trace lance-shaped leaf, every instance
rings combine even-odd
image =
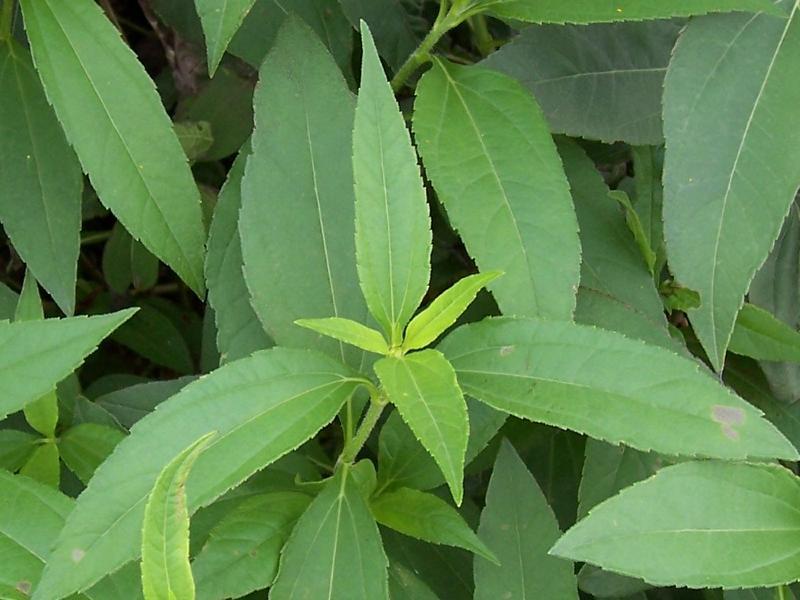
[[[241,204],[241,183],[250,149],[248,144],[238,155],[219,194],[210,227],[205,268],[209,304],[213,307],[217,331],[216,342],[223,363],[249,355],[254,351],[270,347],[272,343],[262,326],[249,302],[249,292],[244,279],[241,240],[238,228],[238,221]]]
[[[440,352],[430,349],[400,357],[386,357],[374,364],[375,371],[386,391],[389,401],[396,406],[401,416],[439,466],[457,504],[460,505],[463,497],[463,471],[469,432],[469,424],[466,405],[453,368]]]
[[[131,433],[100,467],[72,513],[52,554],[39,591],[39,598],[60,597],[88,587],[106,573],[111,572],[138,556],[141,538],[141,523],[146,497],[163,467],[184,447],[209,431],[219,432],[214,442],[205,450],[192,470],[187,489],[190,513],[211,501],[252,474],[306,441],[333,418],[358,384],[344,366],[317,352],[276,348],[228,364],[189,385],[134,426]]]
[[[377,354],[389,354],[389,348],[386,341],[381,333],[358,322],[342,318],[332,317],[323,319],[300,319],[296,321],[297,325],[317,332],[324,335]]]
[[[670,268],[679,282],[700,293],[702,305],[688,314],[692,325],[714,367],[720,371],[739,308],[756,270],[761,266],[775,241],[800,182],[800,79],[796,76],[800,61],[800,9],[794,0],[784,0],[778,5],[791,11],[791,17],[740,14],[701,18],[691,21],[676,46],[665,82],[664,115],[666,146],[664,181],[664,224]]]
[[[327,598],[331,600],[388,600],[387,562],[378,528],[354,476],[352,466],[344,464],[327,484],[300,518],[282,552],[278,575],[269,597],[278,600],[301,598]]]
[[[378,523],[409,536],[429,542],[462,548],[497,564],[497,557],[479,538],[469,527],[457,510],[440,498],[432,494],[410,488],[402,488],[382,494],[373,500],[370,505],[373,514]]]
[[[66,314],[72,314],[74,307],[76,268],[80,243],[82,174],[73,150],[69,147],[59,124],[47,100],[27,50],[11,38],[0,44],[0,134],[0,182],[3,192],[0,196],[0,219],[15,248],[30,269]]]
[[[762,413],[718,383],[693,361],[656,346],[650,346],[617,333],[570,323],[507,318],[498,318],[463,326],[448,336],[439,347],[456,369],[460,385],[466,394],[517,416],[571,430],[614,443],[623,443],[641,450],[655,450],[666,454],[737,459],[748,457],[796,459],[798,452],[773,425],[761,418]]]
[[[143,590],[146,600],[169,600],[177,598],[195,600],[195,588],[189,558],[189,515],[185,488],[192,467],[215,434],[211,432],[198,439],[181,452],[164,467],[158,476],[145,504],[142,538],[142,553],[141,566]]]
[[[294,492],[274,492],[254,496],[244,500],[225,516],[211,531],[201,551],[194,559],[192,565],[199,600],[210,600],[222,598],[236,598],[271,585],[278,569],[280,553],[297,520],[309,505],[311,499],[307,495]]]
[[[298,20],[290,17],[281,29],[274,47],[260,69],[260,82],[255,95],[255,131],[242,185],[242,208],[239,222],[246,282],[251,294],[251,303],[268,334],[280,345],[317,348],[359,367],[364,353],[294,325],[295,319],[337,316],[362,321],[368,314],[357,281],[354,236],[354,200],[352,166],[348,150],[351,145],[354,113],[353,97],[332,57],[310,28]]]
[[[497,456],[487,492],[486,505],[481,514],[479,534],[496,553],[500,563],[494,564],[475,556],[475,600],[485,600],[503,598],[553,598],[578,600],[577,586],[573,563],[546,554],[561,534],[554,514],[537,483],[509,442],[504,439]]]
[[[437,60],[418,86],[414,117],[414,129],[426,169],[451,220],[481,271],[500,270],[506,274],[488,285],[504,314],[565,319],[571,319],[579,279],[580,253],[576,219],[566,178],[544,117],[532,96],[516,82],[503,74],[480,67],[462,67]]]
[[[97,4],[90,0],[76,0],[66,3],[55,0],[23,0],[21,4],[35,64],[47,95],[66,134],[102,202],[110,208],[131,234],[172,268],[199,296],[204,292],[203,257],[205,237],[198,190],[184,154],[153,84],[131,50]]]
[[[717,12],[740,11],[764,11],[779,14],[779,10],[768,0],[673,0],[667,3],[660,0],[572,0],[566,3],[559,0],[478,0],[488,6],[490,11],[497,16],[519,20],[540,23],[585,23],[608,22],[631,20],[662,19],[679,16],[683,17]]]
[[[359,280],[370,312],[384,330],[392,346],[400,345],[403,329],[418,307],[427,289],[430,272],[431,234],[428,207],[415,152],[408,131],[382,67],[373,39],[366,24],[362,22],[363,62],[353,137],[353,166],[356,201],[356,246]]]
[[[800,510],[800,482],[794,474],[780,466],[710,462],[685,463],[662,469],[654,477],[634,485],[590,511],[589,516],[568,531],[551,550],[553,554],[598,565],[610,570],[642,578],[652,584],[697,587],[721,587],[725,588],[767,586],[794,581],[800,568]]]
[[[765,361],[800,362],[800,333],[778,319],[769,312],[751,304],[746,304],[740,309],[730,341],[730,350],[735,353]]]
[[[254,4],[256,0],[195,0],[196,9],[201,21],[205,37],[209,72],[213,76],[230,42]]]
[[[0,321],[0,418],[21,409],[55,388],[56,384],[73,372],[104,338],[134,314],[135,310],[129,309],[106,315],[35,321],[10,322]]]
[[[468,276],[462,279],[440,295],[424,310],[413,318],[406,329],[403,347],[405,351],[422,348],[433,342],[449,327],[454,323],[468,307],[482,288],[502,274],[496,270],[483,274],[477,274]]]
[[[483,61],[483,65],[514,77],[532,93],[542,108],[552,131],[579,137],[609,141],[622,140],[632,144],[660,144],[663,139],[661,114],[663,85],[671,50],[680,30],[680,23],[668,21],[602,24],[590,26],[536,25],[524,28],[516,38]]]
[[[68,498],[52,488],[20,475],[13,475],[0,469],[0,552],[4,559],[0,571],[0,593],[17,593],[10,598],[27,598],[36,586],[49,551],[72,507],[72,503]]]

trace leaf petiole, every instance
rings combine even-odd
[[[373,385],[370,385],[370,403],[366,413],[355,434],[345,446],[338,460],[339,463],[352,463],[356,458],[361,449],[366,442],[379,420],[384,408],[388,403],[386,396]]]
[[[2,5],[2,12],[0,12],[0,40],[10,39],[12,34],[11,30],[12,30],[14,11],[14,0],[3,0]]]

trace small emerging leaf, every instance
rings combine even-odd
[[[469,527],[457,510],[435,495],[410,488],[402,488],[383,494],[371,501],[371,511],[379,523],[406,535],[432,543],[453,546],[465,549],[494,563],[499,564],[496,556],[478,537]]]
[[[479,291],[490,282],[503,274],[499,271],[491,271],[486,273],[471,275],[463,278],[439,296],[424,310],[412,319],[406,330],[403,346],[404,351],[423,348],[434,341],[449,327],[453,324],[475,298]]]
[[[625,217],[627,225],[635,240],[649,271],[653,274],[656,262],[656,255],[651,246],[640,219],[628,196],[624,191],[618,190],[612,190],[608,195],[622,206],[625,212]]]
[[[187,479],[194,463],[216,433],[210,432],[191,444],[166,465],[159,475],[150,493],[145,507],[143,528],[141,570],[145,600],[194,600],[195,590],[189,559],[189,517],[185,489]]]
[[[463,472],[469,432],[469,425],[465,401],[452,366],[440,352],[430,349],[400,357],[386,357],[375,363],[374,369],[386,391],[389,401],[396,406],[400,414],[422,444],[435,459],[447,482],[456,504],[460,505],[463,497]]]
[[[317,332],[371,352],[384,355],[389,353],[389,347],[381,333],[362,324],[345,318],[333,317],[318,319],[300,319],[294,322],[300,326]]]

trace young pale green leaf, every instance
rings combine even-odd
[[[165,466],[158,476],[145,504],[142,537],[142,555],[141,564],[142,582],[145,600],[195,600],[195,588],[189,558],[189,515],[185,488],[192,466],[216,434],[210,432],[189,445]]]
[[[60,484],[60,460],[58,447],[53,440],[47,440],[37,446],[20,470],[20,474],[35,480],[54,489],[58,489]]]
[[[230,42],[254,4],[256,0],[195,0],[196,9],[201,21],[205,37],[209,72],[213,76]]]
[[[72,507],[70,499],[53,489],[21,475],[16,476],[0,469],[0,550],[4,559],[0,573],[0,590],[15,590],[19,595],[10,598],[27,598],[36,586],[49,551]]]
[[[762,413],[714,380],[693,361],[656,346],[651,346],[616,333],[570,323],[508,318],[498,318],[464,326],[449,335],[439,347],[455,368],[459,382],[465,393],[494,407],[520,417],[572,430],[613,443],[622,443],[644,451],[653,450],[666,454],[737,459],[749,457],[796,459],[798,452],[773,425],[761,418]]]
[[[500,562],[496,565],[475,556],[475,600],[492,600],[500,598],[552,598],[578,600],[577,586],[573,563],[546,554],[561,534],[556,519],[541,490],[523,462],[508,441],[504,440],[499,450],[488,488],[485,507],[481,514],[479,534],[495,551]]]
[[[9,429],[2,429],[0,432],[0,469],[12,472],[16,472],[25,464],[37,445],[40,438],[39,436],[31,433]]]
[[[738,14],[694,19],[687,27],[676,46],[665,82],[664,111],[666,146],[664,181],[664,223],[670,269],[680,283],[700,293],[702,305],[689,313],[690,321],[714,368],[721,371],[735,321],[753,276],[768,255],[800,183],[800,149],[798,128],[786,125],[800,123],[800,79],[796,76],[800,61],[800,8],[795,0],[783,0],[776,5],[791,11],[790,17]],[[763,178],[764,165],[768,163],[771,175]]]
[[[358,322],[342,318],[332,317],[319,319],[301,319],[294,321],[297,325],[357,347],[375,353],[384,355],[389,353],[389,348],[386,341],[381,333]]]
[[[403,342],[403,350],[406,351],[423,348],[434,341],[455,322],[468,307],[482,288],[502,274],[498,271],[492,271],[487,273],[470,275],[462,279],[440,295],[424,310],[412,319],[407,328]]]
[[[135,313],[135,309],[128,309],[107,315],[35,321],[11,322],[0,321],[0,389],[4,390],[0,398],[0,418],[17,411],[54,389],[57,383],[73,372],[100,342]]]
[[[498,565],[495,555],[469,527],[457,510],[436,495],[409,488],[400,488],[396,490],[382,494],[371,501],[370,508],[377,522],[406,535],[428,542],[462,548]]]
[[[628,228],[633,236],[641,254],[642,258],[651,274],[655,274],[656,255],[651,247],[648,238],[638,214],[626,192],[619,190],[614,190],[609,192],[609,197],[621,205],[625,213],[625,218]]]
[[[75,300],[76,270],[80,241],[81,194],[83,183],[80,167],[45,96],[28,51],[11,38],[0,43],[0,138],[0,186],[4,190],[0,197],[0,221],[20,256],[66,314],[72,314]]]
[[[353,137],[353,166],[356,202],[356,247],[359,281],[370,312],[383,329],[392,346],[399,346],[402,340],[402,331],[420,304],[428,286],[430,273],[431,229],[428,207],[416,155],[408,131],[382,67],[372,36],[366,24],[362,21],[361,28],[363,51],[361,82],[356,110]]]
[[[232,361],[273,345],[263,328],[249,301],[249,295],[242,268],[242,248],[238,225],[239,214],[242,201],[241,194],[241,184],[247,158],[250,153],[249,144],[239,153],[220,192],[209,231],[205,269],[206,283],[208,290],[208,302],[213,309],[217,332],[216,341],[222,363]]]
[[[429,349],[401,357],[386,357],[375,363],[374,369],[386,391],[389,401],[396,406],[403,419],[439,466],[457,504],[461,504],[463,497],[463,472],[469,432],[469,424],[466,405],[453,368],[444,356],[436,350]]]
[[[504,314],[571,320],[579,280],[580,258],[578,228],[566,178],[544,117],[532,96],[516,82],[503,74],[479,67],[463,67],[437,60],[418,85],[414,116],[414,129],[426,169],[452,222],[481,271],[500,270],[506,274],[488,286]]]
[[[587,0],[573,0],[566,2],[559,0],[479,0],[480,3],[487,5],[491,13],[501,17],[538,23],[575,23],[579,24],[652,19],[667,19],[671,17],[701,15],[718,12],[741,11],[780,13],[770,0],[672,0],[668,3],[661,0],[619,0],[609,1]]]
[[[81,423],[70,428],[59,436],[58,444],[61,457],[67,466],[84,484],[88,483],[98,466],[106,459],[126,435],[118,429],[94,423]]]
[[[800,543],[800,483],[795,475],[779,465],[728,463],[710,461],[684,463],[663,469],[654,476],[627,489],[593,509],[587,517],[567,532],[551,549],[552,554],[598,565],[613,571],[642,578],[655,585],[737,588],[775,585],[796,580],[800,564],[797,548]],[[748,550],[732,552],[733,548]]]
[[[278,575],[270,592],[270,598],[277,600],[304,598],[326,598],[330,600],[388,600],[387,562],[378,528],[353,474],[353,467],[344,463],[300,518],[282,552]]]
[[[671,52],[680,30],[680,23],[669,21],[601,24],[591,26],[571,25],[534,25],[523,29],[518,36],[482,62],[484,66],[500,71],[516,79],[533,94],[542,108],[552,131],[573,136],[610,142],[620,140],[633,144],[660,144],[663,140],[661,110],[662,104],[663,82]]]
[[[27,422],[43,436],[53,438],[59,415],[57,398],[54,390],[26,405],[23,410]],[[15,311],[15,321],[33,321],[45,319],[37,282],[30,270],[26,270],[23,285]],[[59,461],[56,453],[56,463]]]
[[[749,301],[766,310],[782,321],[797,329],[800,328],[800,261],[795,257],[800,256],[800,209],[796,202],[790,209],[780,235],[766,261],[754,278],[748,293]],[[800,397],[800,364],[762,362],[761,367],[775,395],[779,400],[791,402]]]
[[[244,272],[253,307],[269,335],[280,345],[315,348],[328,353],[358,369],[364,352],[295,326],[295,319],[336,316],[363,322],[368,313],[359,286],[355,263],[353,167],[347,149],[351,147],[354,112],[354,99],[331,55],[309,27],[292,17],[283,24],[274,46],[261,68],[255,98],[255,131],[242,185],[242,207],[239,225],[244,261]]]
[[[145,70],[98,5],[90,0],[76,0],[66,3],[56,0],[22,0],[21,5],[36,67],[47,95],[69,140],[100,198],[137,239],[172,268],[200,296],[204,290],[202,271],[205,236],[198,190],[171,123]]]
[[[663,147],[647,146],[636,146],[631,149],[635,174],[633,181],[634,208],[642,224],[644,234],[649,246],[656,254],[656,263],[655,272],[660,273],[666,260],[663,235],[663,185],[662,181],[664,152]]]
[[[193,560],[192,569],[197,587],[197,600],[214,600],[222,598],[237,598],[271,585],[278,569],[280,553],[296,522],[312,500],[309,496],[295,492],[272,492],[245,499],[219,521],[211,531],[201,551]]]
[[[729,348],[732,352],[761,360],[770,361],[800,362],[800,333],[778,319],[770,313],[752,304],[745,303],[740,309],[731,338]]]
[[[359,383],[343,365],[317,352],[276,347],[233,362],[190,384],[134,426],[130,434],[98,469],[73,511],[51,555],[36,598],[40,600],[65,596],[88,587],[105,574],[136,558],[140,548],[142,519],[145,500],[161,470],[181,449],[211,430],[220,434],[203,453],[194,467],[187,486],[189,513],[213,500],[229,489],[306,441],[333,419]]]

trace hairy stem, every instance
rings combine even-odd
[[[371,393],[370,403],[366,413],[355,434],[345,446],[339,458],[339,463],[352,463],[364,445],[377,424],[388,401],[382,393]]]
[[[15,0],[3,0],[2,7],[2,12],[0,12],[0,40],[10,39],[12,34],[12,29],[15,4]]]

